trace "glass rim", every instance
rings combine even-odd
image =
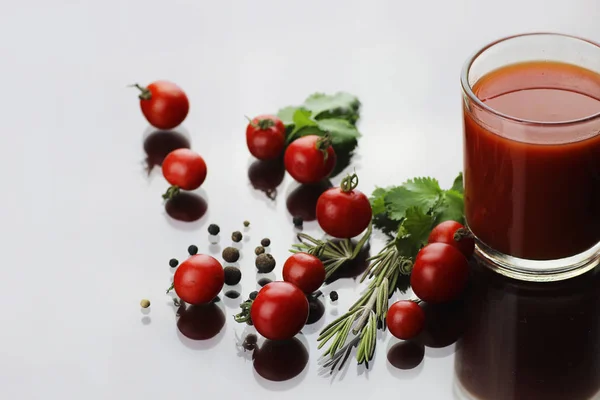
[[[476,60],[485,52],[491,48],[501,43],[517,38],[531,36],[553,36],[577,40],[594,46],[600,53],[600,44],[590,40],[573,35],[551,32],[531,32],[529,33],[522,33],[504,37],[496,40],[486,45],[471,55],[464,64],[461,71],[461,84],[463,93],[467,95],[471,101],[484,110],[498,117],[525,125],[540,126],[550,126],[555,127],[572,125],[591,121],[600,118],[600,112],[587,116],[576,119],[563,121],[538,121],[525,119],[512,116],[501,112],[487,105],[475,95],[468,80],[471,67]]]

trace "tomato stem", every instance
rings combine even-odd
[[[177,186],[172,184],[162,196],[163,199],[165,200],[169,200],[173,198],[179,194],[180,192],[180,188]]]
[[[340,189],[345,193],[351,192],[353,190],[358,186],[359,179],[356,173],[355,173],[351,175],[349,174],[343,179],[340,184]]]
[[[328,153],[328,149],[332,144],[332,139],[330,134],[329,133],[325,133],[325,135],[318,139],[316,143],[316,149],[322,152],[323,154],[323,162],[325,163],[327,160],[329,155]]]
[[[150,90],[148,88],[140,86],[138,83],[134,83],[136,84],[129,85],[129,87],[135,87],[140,90],[141,93],[140,94],[138,97],[142,100],[149,100],[152,98],[152,94]]]
[[[241,312],[235,315],[234,316],[234,320],[239,323],[246,323],[251,324],[252,322],[250,314],[250,310],[254,301],[255,300],[249,299],[244,302],[240,304]]]

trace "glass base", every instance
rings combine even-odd
[[[591,270],[600,263],[600,243],[584,252],[570,257],[551,260],[533,260],[523,259],[507,255],[497,251],[491,248],[476,238],[475,256],[485,266],[501,274],[511,278],[525,281],[538,282],[550,282],[563,280],[573,278]]]

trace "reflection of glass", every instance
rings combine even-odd
[[[544,400],[570,400],[589,399],[600,391],[600,270],[596,269],[577,278],[554,283],[530,283],[511,280],[479,266],[475,266],[472,284],[467,294],[464,333],[458,344],[455,362],[455,388],[459,399]]]
[[[492,43],[466,62],[461,78],[463,90],[465,211],[468,224],[478,240],[478,254],[491,261],[488,265],[513,278],[536,281],[558,280],[584,273],[597,265],[600,258],[600,86],[600,47],[593,43],[566,35],[540,33],[515,36]]]

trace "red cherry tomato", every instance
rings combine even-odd
[[[395,303],[389,308],[386,319],[388,328],[394,337],[404,340],[408,340],[414,338],[423,330],[425,322],[425,313],[416,302],[407,300],[402,300]]]
[[[427,245],[421,249],[416,257],[410,280],[413,291],[420,299],[432,304],[449,302],[459,297],[467,283],[469,275],[469,269],[468,262],[464,255],[453,246],[443,243],[433,243]]]
[[[263,160],[268,160],[277,158],[282,154],[285,144],[285,127],[283,123],[278,117],[270,115],[262,115],[253,119],[248,125],[246,131],[246,139],[248,148],[251,154],[258,159]]]
[[[326,273],[324,266],[321,260],[315,256],[305,253],[296,253],[287,259],[283,267],[283,280],[295,285],[305,293],[309,294],[317,290],[323,283],[325,279]]]
[[[189,102],[187,97],[183,90],[174,83],[166,81],[156,81],[145,87],[136,84],[135,86],[141,90],[140,99],[140,104],[142,112],[150,124],[160,129],[171,129],[181,124],[185,119],[189,110]]]
[[[285,168],[296,181],[306,184],[318,182],[327,177],[331,174],[335,166],[337,158],[335,152],[328,139],[314,135],[308,135],[295,140],[287,147],[284,157]]]
[[[185,302],[189,304],[198,304],[207,303],[214,299],[221,290],[224,283],[224,271],[222,265],[214,258],[210,256],[202,254],[197,254],[189,258],[177,267],[174,277],[174,289],[178,296]]]
[[[200,155],[189,149],[177,149],[168,154],[165,158],[162,165],[162,171],[165,178],[171,185],[176,186],[184,190],[195,190],[204,182],[207,175],[207,167],[205,161]]]
[[[473,254],[474,250],[474,239],[471,237],[463,235],[466,233],[466,228],[458,222],[449,220],[450,221],[445,221],[437,225],[431,232],[429,236],[428,243],[446,243],[456,248],[467,258]],[[457,236],[457,231],[459,232]]]
[[[328,234],[337,238],[351,238],[357,236],[367,228],[372,218],[372,211],[370,203],[366,195],[355,189],[358,182],[356,175],[345,177],[340,186],[340,187],[327,190],[318,198],[316,209],[317,220],[321,228]]]
[[[296,286],[288,282],[277,281],[279,282],[272,282],[264,286],[259,292],[251,307],[250,316],[253,324],[259,333],[267,339],[276,340],[285,340],[294,337],[303,327],[307,321],[309,310],[309,304],[304,293]]]

